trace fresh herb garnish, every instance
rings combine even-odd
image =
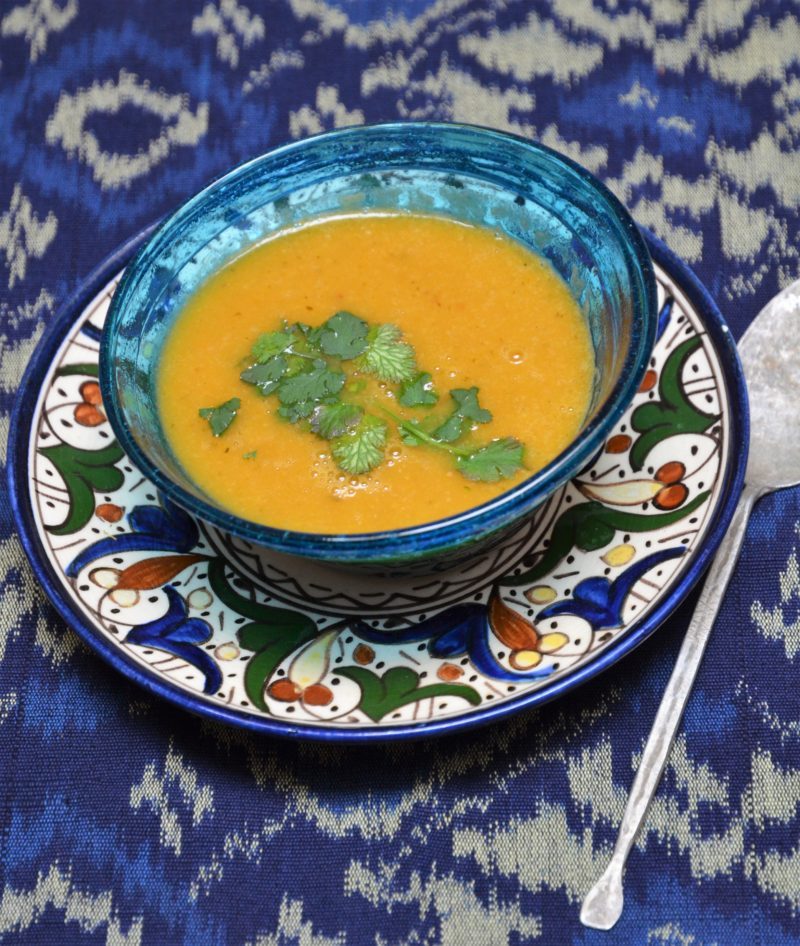
[[[262,363],[258,363],[243,371],[240,375],[241,380],[257,386],[263,395],[268,395],[277,389],[280,379],[286,374],[288,366],[287,360],[281,355],[277,355]]]
[[[283,406],[290,406],[305,402],[314,403],[328,397],[338,394],[345,382],[345,376],[342,371],[330,369],[324,359],[316,359],[311,364],[310,369],[295,375],[284,380],[277,389],[278,396]]]
[[[376,376],[380,380],[397,383],[411,381],[416,373],[415,351],[408,343],[401,341],[402,333],[398,327],[392,324],[384,324],[370,329],[367,336],[368,342],[366,349],[361,359],[363,370]]]
[[[257,455],[257,451],[253,450],[254,451],[250,451],[243,454],[243,459],[255,459]]]
[[[239,397],[235,397],[215,407],[199,409],[199,416],[207,420],[215,437],[218,437],[225,432],[234,420],[241,405]]]
[[[457,469],[468,479],[491,483],[514,476],[524,465],[524,444],[509,436],[478,445],[469,440],[478,426],[492,422],[492,413],[479,404],[477,387],[451,389],[451,412],[443,416],[430,410],[440,401],[430,373],[418,370],[414,351],[395,324],[371,325],[349,312],[340,310],[315,329],[305,324],[284,322],[281,330],[261,334],[251,349],[253,363],[240,374],[241,381],[257,387],[263,396],[277,396],[279,417],[329,442],[332,457],[344,474],[361,475],[372,471],[384,460],[391,426],[374,413],[382,412],[393,421],[401,440],[410,446],[435,448],[450,454]],[[226,431],[241,406],[237,397],[217,407],[200,409],[200,415],[208,420],[215,437]],[[422,419],[400,417],[386,408],[384,395],[375,395],[373,378],[405,408],[427,408],[427,413]],[[254,451],[242,455],[248,460],[257,456]]]
[[[318,328],[311,331],[308,335],[309,342],[322,350],[325,354],[338,357],[344,360],[352,359],[363,353],[367,347],[367,338],[369,327],[366,322],[345,311],[340,311],[332,316]]]
[[[331,439],[340,437],[357,425],[363,414],[363,409],[359,406],[339,401],[331,404],[322,404],[315,409],[310,418],[311,429],[319,436],[325,439]]]
[[[434,390],[431,374],[423,371],[410,381],[403,383],[400,388],[399,403],[407,407],[431,406],[437,403],[440,395]]]
[[[440,427],[434,431],[433,437],[438,440],[450,443],[459,439],[471,424],[486,424],[492,420],[491,412],[480,407],[477,399],[478,387],[472,387],[468,389],[454,389],[449,392],[456,406],[451,414]]]
[[[457,468],[468,479],[485,482],[492,482],[511,477],[523,467],[524,457],[524,445],[515,438],[507,437],[491,441],[468,455],[458,455],[456,462]]]
[[[356,427],[344,435],[336,438],[332,442],[332,453],[338,465],[344,472],[355,475],[367,473],[379,465],[383,459],[388,436],[388,426],[382,421],[368,414],[362,417]]]
[[[306,400],[292,405],[283,405],[278,408],[278,412],[279,416],[293,424],[301,420],[309,418],[312,414],[315,408],[315,402]]]
[[[524,465],[524,445],[515,438],[509,437],[498,439],[478,447],[458,447],[425,432],[417,421],[404,421],[398,417],[398,426],[403,442],[413,446],[426,445],[446,451],[454,457],[457,469],[468,479],[485,482],[494,482],[515,475]]]
[[[251,352],[253,357],[257,363],[263,363],[284,351],[291,346],[293,339],[293,334],[285,328],[283,331],[276,331],[261,334],[252,347]]]

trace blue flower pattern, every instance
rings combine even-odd
[[[545,606],[539,613],[538,618],[544,620],[563,615],[572,615],[586,620],[595,632],[610,628],[620,627],[623,623],[622,609],[634,585],[648,572],[662,563],[681,556],[685,550],[679,547],[651,554],[628,566],[619,578],[612,581],[605,577],[597,576],[582,580],[575,586],[571,598]]]
[[[187,606],[183,598],[173,586],[167,584],[164,589],[168,602],[167,612],[157,619],[132,628],[125,637],[126,643],[155,648],[173,654],[200,670],[205,680],[203,692],[214,693],[221,687],[222,675],[218,665],[211,656],[198,646],[208,641],[212,634],[212,628],[205,620],[189,617]]]
[[[150,551],[186,553],[192,550],[199,540],[199,532],[195,520],[179,507],[163,496],[160,506],[138,506],[130,511],[129,520],[132,532],[100,539],[84,549],[67,565],[66,574],[74,579],[89,564],[107,556],[116,556],[121,553]]]

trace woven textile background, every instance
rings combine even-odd
[[[606,863],[638,759],[691,609],[691,600],[639,652],[572,696],[484,731],[421,744],[359,750],[280,743],[209,724],[147,697],[91,654],[49,608],[20,550],[4,497],[0,507],[0,942],[17,944],[278,946],[504,946],[614,943],[630,946],[762,946],[800,942],[800,496],[791,490],[760,503],[660,791],[628,865],[624,918],[611,934],[586,931],[578,922],[580,900]],[[350,123],[419,117],[461,120],[511,129],[561,149],[606,180],[636,216],[697,270],[738,334],[775,290],[800,274],[800,3],[763,0],[554,0],[550,3],[509,0],[208,0],[129,0],[0,0],[0,441],[4,448],[16,386],[45,325],[66,295],[115,246],[233,164],[280,142]]]

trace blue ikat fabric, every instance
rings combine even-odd
[[[628,863],[625,914],[612,933],[589,931],[578,923],[580,901],[607,862],[636,765],[693,605],[693,597],[638,651],[579,692],[492,728],[424,743],[355,749],[280,742],[213,725],[147,696],[91,653],[50,607],[22,551],[4,498],[0,512],[0,942],[28,946],[626,946],[775,946],[800,942],[800,498],[792,489],[760,503],[654,806]],[[54,310],[107,253],[233,164],[285,141],[348,124],[414,118],[466,121],[516,131],[563,151],[603,178],[636,216],[696,270],[738,336],[776,289],[800,275],[800,5],[794,0],[395,0],[200,0],[194,1],[0,0],[0,441],[4,446],[20,376]]]

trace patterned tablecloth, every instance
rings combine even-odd
[[[625,915],[611,934],[587,931],[578,924],[579,902],[607,860],[639,756],[693,604],[692,598],[635,654],[570,697],[483,731],[421,744],[349,749],[277,742],[211,724],[148,697],[95,657],[47,605],[14,534],[7,500],[0,502],[0,941],[21,944],[360,946],[620,943],[632,946],[725,946],[800,943],[800,570],[796,553],[800,500],[792,489],[760,503],[658,795],[628,864]],[[307,0],[107,3],[93,0],[2,0],[0,11],[0,437],[4,445],[16,386],[43,329],[66,294],[116,245],[234,163],[285,140],[348,124],[399,118],[455,119],[511,129],[562,150],[605,179],[636,216],[693,266],[739,335],[775,290],[797,276],[800,205],[800,8],[795,1],[555,0],[551,3],[469,0]]]

